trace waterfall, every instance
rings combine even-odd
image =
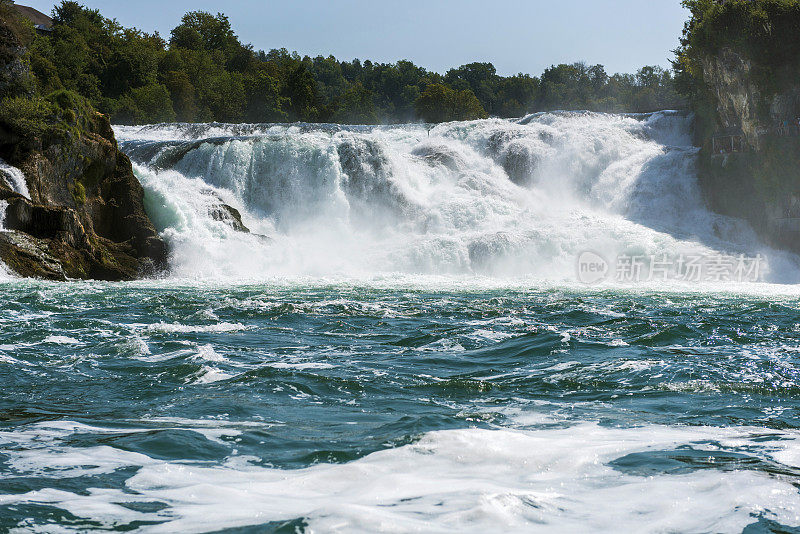
[[[769,263],[765,270],[772,281],[780,281],[797,271],[794,256],[765,249],[745,222],[711,213],[702,202],[695,172],[697,149],[691,146],[691,117],[677,112],[625,115],[584,112],[537,113],[518,120],[493,119],[442,124],[389,126],[173,124],[115,128],[121,147],[135,162],[135,170],[145,189],[147,210],[171,247],[174,276],[249,279],[286,275],[333,276],[370,276],[392,273],[436,275],[477,275],[562,280],[574,279],[576,258],[585,250],[599,251],[606,257],[628,254],[654,255],[705,254],[763,254]],[[210,205],[220,200],[240,211],[251,234],[241,233],[211,215]]]
[[[5,229],[4,225],[6,216],[6,212],[8,205],[7,201],[3,200],[0,200],[0,233]],[[13,277],[1,259],[0,261],[0,281],[5,281]]]
[[[29,199],[30,199],[30,196],[25,177],[21,170],[17,168],[7,164],[4,160],[0,159],[0,179],[6,182],[13,191]]]

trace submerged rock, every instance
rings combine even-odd
[[[235,230],[240,232],[249,233],[250,231],[243,223],[239,211],[232,207],[226,204],[221,204],[211,209],[209,213],[214,220],[224,222],[230,226]]]
[[[539,163],[539,159],[536,153],[529,144],[521,132],[516,131],[502,130],[492,134],[487,141],[487,151],[497,163],[501,165],[511,181],[516,184],[522,186],[530,185]]]
[[[412,155],[416,156],[433,165],[441,165],[452,171],[458,172],[462,170],[466,167],[466,163],[459,153],[443,143],[431,143],[429,142],[418,145],[411,151]]]
[[[208,212],[213,220],[223,222],[236,231],[250,233],[250,230],[243,224],[240,212],[233,207],[225,203],[223,199],[213,190],[207,190],[202,193],[213,198],[214,202],[209,207]]]

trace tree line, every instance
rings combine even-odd
[[[62,1],[53,11],[52,32],[36,32],[28,46],[29,62],[38,94],[45,95],[65,89],[82,95],[98,110],[109,115],[115,124],[136,124],[166,122],[282,122],[295,121],[373,124],[420,121],[435,122],[493,117],[519,117],[531,112],[561,109],[584,109],[608,112],[642,112],[685,107],[684,99],[676,92],[672,72],[656,66],[644,67],[634,74],[608,74],[602,65],[564,64],[551,66],[539,77],[522,74],[499,76],[491,63],[469,63],[439,75],[404,59],[395,63],[379,63],[368,60],[341,61],[331,56],[308,57],[282,49],[259,51],[239,40],[226,15],[196,11],[185,14],[168,38],[127,27],[73,1]]]

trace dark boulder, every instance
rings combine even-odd
[[[213,200],[208,209],[209,216],[211,216],[213,220],[223,222],[235,230],[241,232],[250,233],[250,230],[243,224],[240,212],[231,206],[225,203],[223,199],[214,191],[210,189],[202,192],[207,196],[211,197]]]
[[[57,109],[70,109],[74,122],[53,118],[46,131],[21,131],[20,125],[0,120],[0,157],[23,172],[30,194],[30,201],[6,188],[0,189],[0,199],[7,202],[5,228],[16,232],[16,238],[5,237],[0,243],[0,259],[19,275],[59,279],[65,277],[128,280],[166,268],[167,249],[143,208],[144,190],[133,173],[129,159],[119,151],[107,117],[73,104],[70,97],[64,102],[53,102]],[[60,269],[51,268],[54,261],[60,264]]]
[[[432,165],[441,165],[452,171],[458,172],[466,168],[466,164],[462,157],[454,150],[443,143],[436,144],[428,142],[414,147],[411,154],[420,158]]]

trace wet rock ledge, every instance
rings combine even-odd
[[[18,275],[59,280],[69,279],[129,280],[154,274],[166,267],[167,250],[144,209],[142,187],[133,173],[129,158],[120,152],[107,118],[91,109],[79,96],[61,91],[41,100],[46,110],[35,121],[27,120],[22,113],[0,116],[0,158],[23,172],[29,198],[0,175],[0,198],[5,214],[0,233],[0,260]]]

